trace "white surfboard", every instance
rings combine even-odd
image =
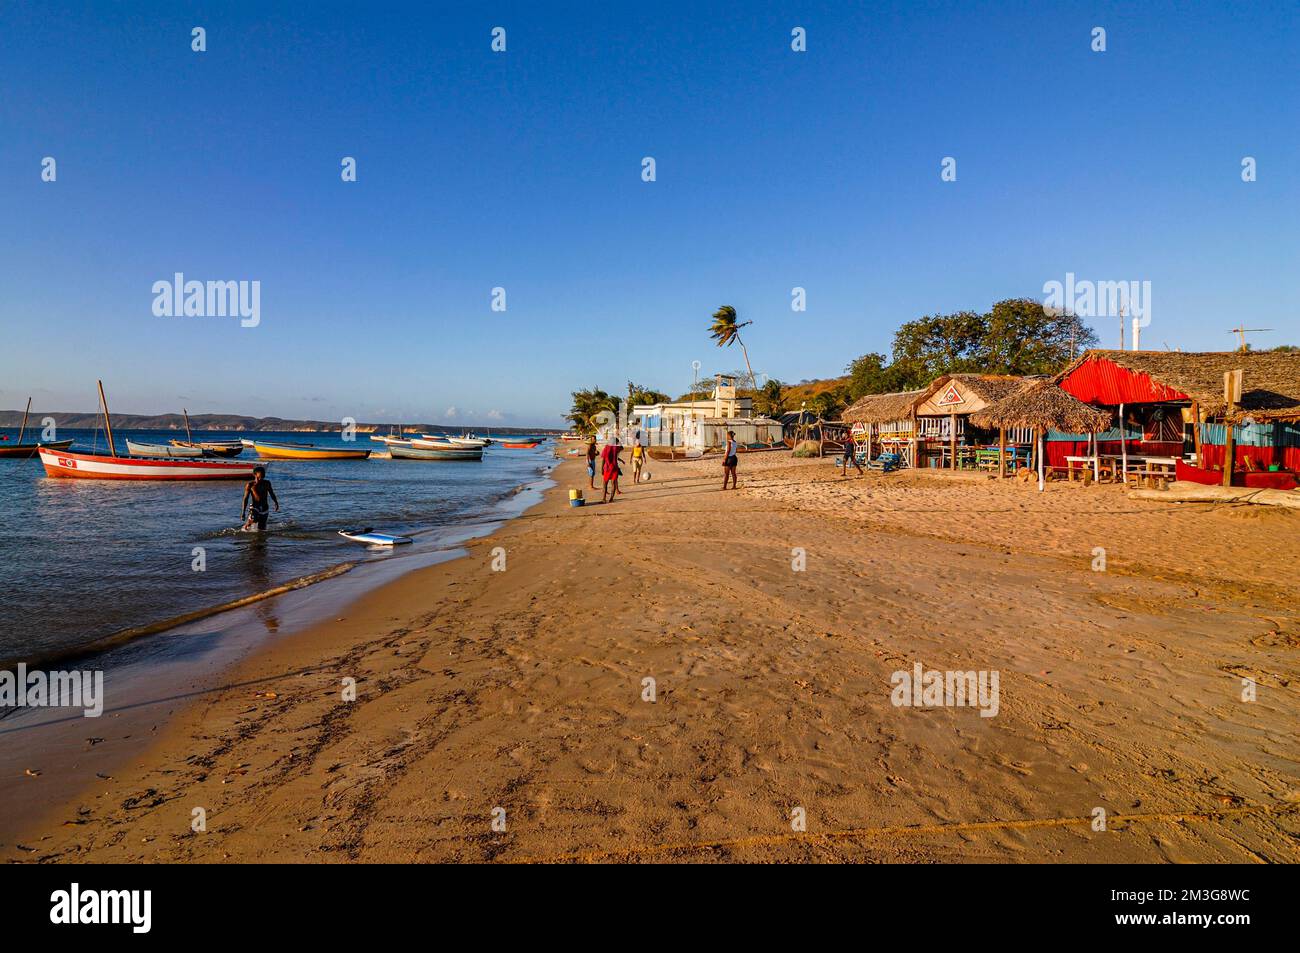
[[[369,528],[359,530],[339,531],[339,535],[353,541],[369,545],[390,546],[413,543],[412,538],[374,532]]]

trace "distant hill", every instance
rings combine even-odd
[[[789,385],[784,394],[785,405],[797,411],[800,402],[810,400],[818,394],[827,391],[834,390],[848,384],[850,379],[847,375],[835,378],[810,380]]]
[[[295,420],[272,417],[259,418],[226,414],[199,414],[189,416],[191,428],[196,431],[244,431],[248,432],[293,431],[340,432],[343,426],[337,421]],[[110,417],[113,427],[124,429],[185,431],[184,418],[179,414],[135,415],[113,413]],[[102,426],[102,416],[96,412],[57,412],[34,410],[28,416],[28,428],[39,430],[44,417],[53,417],[59,429],[95,429]],[[457,425],[404,422],[402,427],[442,431],[466,430],[536,434],[561,432],[555,428],[528,428],[475,424]],[[19,428],[24,414],[21,410],[0,410],[0,428]],[[387,431],[390,424],[358,422],[356,431],[366,433]]]

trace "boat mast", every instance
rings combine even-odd
[[[186,431],[187,433],[187,442],[192,442],[192,436],[189,419],[188,418],[187,410],[183,407],[183,413]]]
[[[33,399],[29,396],[26,409],[25,409],[17,443],[21,446],[31,404]]]
[[[109,414],[102,384],[102,380],[97,380],[98,389],[103,413],[110,453],[113,457],[117,457]]]

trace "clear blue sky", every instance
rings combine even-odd
[[[705,336],[710,312],[728,302],[755,323],[745,333],[755,369],[787,381],[837,374],[857,354],[888,350],[894,328],[922,313],[984,308],[1066,276],[1154,283],[1148,346],[1228,350],[1236,322],[1277,329],[1256,344],[1299,343],[1300,4],[1157,3],[389,4],[191,4],[6,2],[0,9],[0,332],[0,408],[19,408],[30,391],[41,409],[88,410],[102,376],[116,412],[215,411],[293,417],[428,420],[557,424],[575,386],[621,389],[629,378],[676,394],[688,388],[694,359],[708,372],[742,366],[738,348],[721,354]],[[261,326],[246,329],[230,318],[155,318],[151,285],[180,271],[193,278],[261,281]],[[341,157],[357,157],[359,182],[340,181]],[[790,51],[791,27],[807,28],[808,52]],[[958,181],[940,182],[942,157],[958,158]],[[507,53],[490,52],[492,27],[507,28]],[[1240,160],[1257,157],[1258,182],[1241,182]],[[808,311],[790,311],[791,287],[807,288]],[[208,52],[191,52],[190,29],[206,27]],[[656,157],[658,181],[641,182],[641,157]],[[1091,52],[1092,27],[1107,28],[1107,53]],[[489,310],[492,287],[506,287],[508,311]],[[58,182],[40,182],[40,162],[56,157]]]

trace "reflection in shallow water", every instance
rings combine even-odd
[[[489,449],[481,463],[429,463],[381,460],[271,463],[267,470],[282,504],[264,536],[238,532],[242,482],[169,483],[48,479],[38,461],[0,461],[0,509],[6,528],[0,535],[0,591],[6,594],[6,612],[0,615],[0,656],[33,658],[130,628],[260,592],[347,561],[395,558],[390,552],[374,553],[338,537],[337,529],[368,527],[417,537],[416,550],[430,548],[452,527],[483,516],[515,487],[533,481],[552,458],[545,450],[527,452]],[[308,441],[322,445],[339,443],[338,434],[267,434],[266,438]],[[281,627],[273,599],[256,610],[268,632]],[[204,549],[204,571],[193,569],[195,546]],[[173,434],[154,434],[151,441],[165,443]],[[67,432],[80,441],[88,435]]]

